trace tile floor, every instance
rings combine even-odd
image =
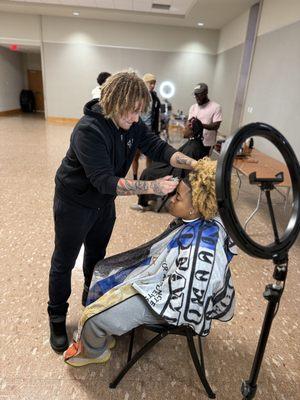
[[[61,357],[50,349],[48,337],[48,322],[46,310],[49,261],[53,248],[52,202],[54,186],[54,174],[67,148],[72,125],[48,124],[39,116],[0,117],[0,205],[1,286],[0,321],[0,399],[19,400],[90,400],[171,399],[207,399],[198,381],[183,338],[168,337],[140,361],[115,390],[109,389],[108,384],[125,361],[128,337],[119,338],[110,363],[104,366],[90,366],[78,369],[74,369],[64,364]],[[232,264],[232,269],[237,295],[236,315],[231,322],[224,324],[215,322],[212,330],[205,343],[205,352],[208,376],[219,400],[230,400],[241,399],[240,388],[242,379],[248,379],[266,305],[262,293],[266,284],[272,282],[273,267],[270,262],[251,258],[241,251]],[[258,381],[257,399],[295,400],[300,398],[300,324],[299,316],[300,296],[299,240],[290,252],[290,268],[286,286],[278,314],[274,322]],[[119,216],[108,250],[108,256],[140,244],[162,231],[171,219],[168,214],[138,213],[129,209],[135,198],[117,198],[117,212]],[[76,267],[73,276],[73,290],[70,300],[70,308],[68,321],[70,334],[75,327],[81,310],[80,300],[82,285],[82,272]],[[256,229],[264,230],[264,215],[258,215],[256,219]],[[140,345],[149,334],[141,330],[137,341]],[[249,215],[249,204],[244,203],[245,209]]]

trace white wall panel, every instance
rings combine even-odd
[[[273,31],[283,27],[294,23],[300,21],[300,0],[264,0],[258,35]]]
[[[219,32],[216,30],[203,30],[187,28],[144,24],[80,19],[68,18],[43,17],[43,38],[44,42],[53,43],[71,43],[75,44],[82,43],[104,46],[165,51],[184,51],[200,53],[215,54],[217,50]]]
[[[153,72],[157,77],[157,89],[163,80],[172,80],[176,87],[176,93],[172,101],[175,110],[180,109],[186,112],[194,100],[192,94],[194,86],[200,81],[205,81],[212,86],[215,63],[215,56],[195,53],[161,52],[127,49],[68,44],[53,44],[47,43],[44,47],[46,82],[46,91],[48,99],[48,116],[81,117],[84,103],[91,99],[91,91],[96,85],[96,77],[100,71],[108,71],[113,73],[130,67],[136,70],[141,75],[147,72]]]
[[[0,46],[0,111],[5,111],[19,109],[20,107],[19,97],[21,91],[24,87],[22,57],[20,53],[14,52]]]

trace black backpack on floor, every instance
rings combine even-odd
[[[34,94],[33,93],[31,90],[22,90],[20,94],[20,105],[23,112],[32,112],[36,111]]]

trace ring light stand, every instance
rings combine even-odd
[[[263,294],[268,303],[249,379],[242,382],[241,392],[244,400],[254,399],[257,387],[257,380],[273,320],[278,310],[281,297],[284,290],[288,267],[288,251],[297,238],[300,228],[300,167],[296,156],[292,148],[283,135],[271,126],[263,123],[252,123],[241,128],[223,144],[220,157],[217,164],[216,183],[216,192],[219,212],[228,233],[239,247],[251,256],[264,259],[272,259],[274,266],[273,278],[276,282],[267,285]],[[284,180],[283,172],[279,172],[274,178],[257,177],[255,172],[249,175],[249,183],[258,185],[261,191],[265,193],[274,235],[274,242],[268,245],[262,245],[254,241],[247,233],[240,223],[235,212],[231,192],[231,174],[235,157],[242,145],[247,139],[255,136],[262,137],[270,141],[280,152],[287,165],[291,179],[293,199],[291,216],[283,235],[279,238],[271,197],[271,193],[278,183]]]

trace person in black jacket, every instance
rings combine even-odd
[[[144,122],[147,127],[149,131],[159,135],[159,126],[160,110],[161,104],[159,99],[155,91],[156,79],[155,75],[150,73],[146,73],[143,77],[144,82],[148,88],[150,97],[150,103],[148,108],[141,116],[142,121]],[[132,163],[133,179],[137,179],[139,160],[141,153],[140,151],[137,151]],[[147,167],[151,166],[150,165],[151,161],[147,156],[146,163]]]
[[[208,155],[207,147],[203,145],[203,126],[200,120],[195,117],[188,121],[184,129],[183,137],[189,140],[181,146],[178,151],[196,160],[203,158]],[[169,175],[182,179],[186,177],[189,171],[185,169],[172,167],[169,163],[161,162],[152,162],[149,167],[145,168],[141,174],[140,179],[150,181]],[[154,208],[149,206],[148,202],[151,200],[156,200],[162,197],[152,194],[142,194],[138,196],[138,203],[131,206],[131,209],[139,211],[143,211],[154,210]]]
[[[156,161],[163,161],[175,166],[193,170],[197,162],[177,151],[146,128],[139,115],[149,107],[149,94],[145,83],[134,72],[121,72],[111,76],[103,86],[100,100],[94,99],[84,106],[84,115],[76,125],[71,135],[70,146],[55,176],[54,216],[55,230],[55,248],[52,256],[49,278],[49,292],[48,311],[50,323],[50,344],[55,351],[62,352],[68,348],[68,339],[66,331],[66,316],[68,308],[68,301],[71,291],[71,273],[82,244],[85,248],[83,265],[84,279],[84,288],[82,301],[84,305],[93,273],[94,265],[105,256],[106,248],[112,232],[115,220],[115,209],[114,200],[117,195],[157,194],[164,195],[173,191],[178,183],[169,176],[151,181],[125,179],[137,148]]]

